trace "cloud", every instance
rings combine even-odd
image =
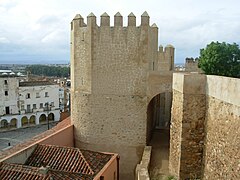
[[[10,42],[7,38],[3,37],[0,37],[0,43],[7,44],[5,43],[10,43]]]
[[[35,60],[44,58],[69,59],[70,55],[69,45],[70,41],[70,22],[78,12],[84,17],[86,23],[86,16],[92,12],[97,16],[97,23],[100,24],[100,16],[103,12],[107,12],[111,18],[111,25],[113,25],[114,14],[119,11],[123,15],[125,27],[127,24],[127,17],[132,11],[136,16],[138,26],[140,23],[140,16],[146,9],[150,16],[151,24],[156,23],[159,28],[159,44],[165,45],[170,43],[174,45],[176,49],[176,62],[183,62],[185,57],[194,56],[198,56],[200,48],[204,48],[208,42],[215,41],[225,41],[230,43],[239,41],[240,15],[238,8],[240,5],[240,1],[236,0],[221,1],[217,0],[200,0],[202,1],[188,0],[177,1],[171,0],[153,0],[149,1],[125,0],[107,0],[103,1],[99,0],[88,1],[78,0],[71,0],[67,1],[63,0],[43,0],[39,1],[35,0],[0,0],[0,44],[1,48],[0,57],[5,54],[4,58],[9,60],[14,58],[19,59],[20,57]]]

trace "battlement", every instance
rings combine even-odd
[[[165,47],[164,49],[162,45],[159,46],[159,51],[157,52],[162,53],[170,53],[170,51],[175,49],[174,46],[173,46],[169,44],[170,45],[165,46]]]
[[[81,27],[95,26],[100,27],[110,27],[110,17],[105,11],[100,17],[100,26],[97,25],[96,20],[96,16],[92,13],[90,13],[87,17],[87,21],[86,25],[84,22],[84,18],[79,14],[76,15],[72,21],[72,31],[74,28]],[[114,26],[112,27],[123,27],[123,17],[118,11],[114,16]],[[150,20],[150,18],[147,12],[145,11],[141,16],[141,22],[140,26],[149,26]],[[128,16],[128,23],[127,27],[137,27],[136,24],[136,16],[131,12]],[[156,24],[153,24],[152,26],[153,28],[157,28]],[[74,25],[75,23],[75,27]]]

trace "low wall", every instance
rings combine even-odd
[[[136,170],[135,177],[136,180],[150,180],[148,169],[149,167],[151,156],[151,151],[152,147],[150,146],[145,146],[144,150],[140,164],[137,164]]]

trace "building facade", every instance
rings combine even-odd
[[[3,97],[0,102],[0,122],[1,128],[19,128],[24,126],[35,125],[41,123],[45,123],[49,120],[59,121],[60,116],[59,101],[59,86],[45,81],[21,82],[20,83],[18,77],[12,76],[0,76],[0,81],[1,97]]]

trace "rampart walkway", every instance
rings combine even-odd
[[[152,180],[160,180],[169,173],[168,169],[169,161],[169,130],[161,129],[157,130],[154,130],[152,136],[151,143],[150,141],[150,146],[152,146],[152,153],[150,165],[150,176]]]

